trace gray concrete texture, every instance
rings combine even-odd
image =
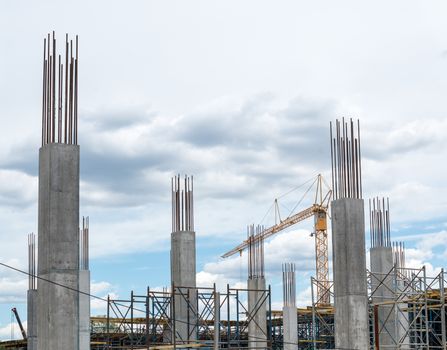
[[[283,350],[294,350],[298,349],[298,342],[297,319],[297,310],[296,306],[283,306],[283,339],[284,345]]]
[[[374,343],[379,344],[380,348],[396,344],[396,317],[393,305],[388,304],[394,299],[393,284],[393,280],[394,274],[392,273],[393,265],[393,256],[391,247],[375,247],[370,249],[370,259],[371,271],[378,279],[373,277],[371,280],[371,289],[374,291],[372,299],[373,304],[377,304],[378,330],[375,330],[375,334],[378,333],[378,342],[376,338]]]
[[[90,350],[90,296],[89,298],[90,290],[90,271],[86,270],[79,270],[79,291],[87,294],[79,293],[79,350]]]
[[[37,290],[32,289],[27,291],[27,350],[37,350]]]
[[[185,287],[196,288],[196,255],[195,232],[191,231],[180,231],[171,233],[171,282],[176,288],[182,295],[175,294],[175,324],[176,342],[184,343],[197,341],[197,304],[196,289],[191,289],[177,288],[178,287]]]
[[[247,280],[248,298],[248,313],[252,316],[252,320],[248,323],[248,343],[249,349],[267,349],[267,306],[265,296],[266,283],[265,278],[250,278]]]
[[[79,287],[79,146],[62,144],[47,144],[40,149],[39,156],[39,202],[38,215],[38,274],[40,278],[38,282],[37,313],[38,350],[79,350],[79,295],[77,291]],[[70,288],[65,288],[44,280],[52,281]]]
[[[332,202],[332,233],[334,282],[335,306],[335,338],[336,348],[345,349],[364,350],[369,348],[369,327],[368,322],[367,299],[366,264],[365,243],[364,203],[362,199],[342,198]]]

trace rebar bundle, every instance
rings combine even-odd
[[[89,217],[87,216],[88,217],[83,217],[82,227],[80,230],[80,269],[83,270],[88,270],[89,268]]]
[[[295,267],[295,263],[285,263],[282,265],[283,283],[283,300],[284,306],[296,306],[296,290]]]
[[[257,278],[264,278],[264,240],[259,235],[264,231],[264,227],[260,225],[257,226],[251,225],[247,227],[248,254],[248,276],[250,279]]]
[[[336,120],[334,131],[331,121],[330,126],[331,154],[332,178],[332,184],[334,200],[342,198],[362,198],[361,160],[360,139],[360,130],[359,121],[357,121],[357,132],[355,132],[354,122],[351,118],[349,124],[343,118],[342,121]]]
[[[394,242],[392,243],[393,257],[393,265],[397,268],[402,268],[402,269],[406,267],[405,256],[405,246],[404,242]]]
[[[185,231],[194,231],[194,220],[193,189],[193,177],[184,176],[184,186],[182,190],[181,185],[180,175],[179,175],[172,178],[171,179],[172,203],[172,232]]]
[[[34,233],[30,233],[29,235],[28,233],[28,268],[29,286],[29,290],[33,290],[37,289],[36,267],[36,252],[35,235]]]
[[[371,248],[378,247],[391,247],[390,231],[390,218],[389,203],[389,199],[382,198],[382,201],[378,198],[374,198],[373,200],[369,200],[370,228]]]
[[[66,35],[65,52],[65,64],[62,62],[60,53],[56,58],[56,45],[55,32],[51,39],[49,34],[44,40],[43,73],[42,119],[42,147],[46,144],[53,143],[77,144],[78,124],[78,36],[76,36],[74,45],[72,40],[68,41],[68,34]]]

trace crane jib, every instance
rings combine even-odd
[[[327,213],[327,207],[317,204],[313,204],[312,206],[304,210],[289,217],[278,224],[266,229],[259,234],[254,237],[255,241],[264,240],[268,238],[274,234],[283,230],[295,224],[312,216],[316,213]],[[237,253],[242,253],[248,246],[248,240],[245,241],[222,256],[224,258],[229,257]]]

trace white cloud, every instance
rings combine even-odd
[[[26,301],[26,294],[28,287],[28,280],[27,276],[16,271],[10,269],[0,265],[0,303],[22,303]],[[23,262],[16,258],[15,258],[4,261],[0,261],[9,266],[23,270],[26,268],[23,266]]]
[[[280,273],[282,267],[282,263],[289,262],[294,262],[296,265],[300,288],[309,282],[309,272],[314,276],[315,262],[314,254],[315,254],[314,238],[310,236],[310,232],[306,230],[300,229],[277,234],[265,243],[264,247],[265,253],[265,267],[267,284],[270,284]],[[205,264],[204,269],[197,273],[197,286],[211,286],[214,282],[219,290],[224,291],[227,283],[234,288],[247,288],[247,251],[241,256],[232,257],[225,259],[220,259],[216,262],[212,262]],[[300,304],[309,299],[309,290],[306,293],[299,291],[297,297]],[[279,295],[275,295],[273,300],[275,303]],[[278,289],[282,289],[281,285]]]
[[[4,326],[0,327],[0,340],[19,340],[23,339],[20,329],[20,328],[17,322],[14,322],[7,324]],[[24,323],[23,321],[23,326],[26,332],[27,326],[26,320]]]
[[[10,206],[11,205],[17,205],[22,206],[23,203],[30,204],[37,200],[37,177],[32,176],[20,171],[0,169],[0,205]]]
[[[90,299],[91,313],[92,316],[102,316],[107,314],[107,297],[110,296],[111,300],[120,298],[117,292],[116,293],[116,288],[110,283],[106,281],[100,281],[98,282],[92,281],[90,287],[92,295],[99,297],[98,299],[93,297]]]
[[[368,5],[352,2],[326,4],[286,1],[279,4],[266,1],[178,3],[176,12],[165,1],[154,4],[143,1],[113,6],[102,0],[93,5],[82,0],[68,18],[60,18],[40,4],[29,4],[26,9],[12,1],[0,15],[0,43],[10,54],[0,56],[0,115],[4,116],[0,133],[0,220],[2,224],[0,254],[2,258],[26,261],[26,233],[37,230],[37,155],[40,133],[41,40],[51,18],[57,30],[78,31],[81,38],[80,117],[79,132],[81,143],[81,211],[91,217],[92,259],[169,249],[170,214],[169,177],[178,172],[196,174],[196,225],[198,239],[216,237],[214,248],[239,242],[244,238],[243,229],[247,223],[259,220],[275,197],[320,172],[327,174],[329,168],[328,121],[338,116],[357,116],[362,121],[363,179],[365,198],[378,195],[391,196],[391,223],[396,231],[420,222],[444,219],[447,210],[444,162],[447,155],[445,144],[447,110],[444,93],[447,89],[445,3],[439,2],[432,6],[400,0],[392,3],[380,0]],[[313,269],[313,240],[304,241],[304,237],[290,237],[291,244],[279,236],[266,251],[267,274],[276,274],[282,261],[294,260],[305,274]],[[198,281],[236,284],[246,273],[245,266],[236,259],[228,262],[209,262],[198,275]],[[433,246],[417,246],[413,240],[409,251],[409,263],[439,265],[433,260],[442,258]],[[1,270],[4,284],[14,281]],[[118,41],[121,46],[111,55],[106,55]],[[81,16],[85,19],[80,27],[76,20]],[[63,4],[57,9],[63,11],[70,5]]]

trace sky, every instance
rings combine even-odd
[[[447,190],[445,169],[447,120],[447,27],[445,20],[447,5],[444,1],[311,1],[218,0],[158,1],[22,1],[0,0],[0,257],[0,261],[23,269],[27,267],[27,233],[37,232],[38,151],[40,143],[43,38],[54,29],[60,44],[66,35],[79,35],[79,142],[81,149],[81,215],[90,216],[92,293],[99,296],[129,297],[131,290],[144,293],[146,287],[159,288],[169,285],[170,205],[170,180],[176,174],[194,175],[198,285],[243,286],[246,278],[246,255],[223,260],[219,256],[245,239],[247,224],[273,224],[273,216],[268,211],[275,199],[320,174],[330,179],[329,122],[341,117],[360,119],[362,137],[363,197],[385,196],[390,198],[392,239],[406,241],[408,266],[426,266],[431,275],[440,271],[447,257]],[[311,236],[312,220],[307,220],[270,239],[265,245],[267,281],[272,284],[274,309],[282,307],[280,271],[283,262],[297,263],[297,302],[300,307],[310,304],[310,277],[314,275],[314,242]],[[10,309],[16,306],[25,321],[27,277],[0,267],[0,339],[11,338]],[[304,193],[302,187],[286,195],[281,203],[284,217]],[[103,303],[96,301],[92,304],[92,314],[105,314]],[[21,335],[16,325],[14,337]]]

